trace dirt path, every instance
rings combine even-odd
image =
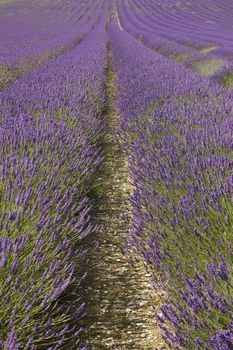
[[[129,228],[130,207],[127,201],[128,194],[132,189],[129,183],[129,175],[127,157],[122,151],[120,143],[115,133],[117,129],[119,116],[116,111],[115,104],[117,93],[112,65],[111,50],[108,43],[107,94],[107,104],[104,116],[107,122],[107,131],[102,144],[104,159],[98,180],[101,185],[99,189],[103,195],[95,209],[95,221],[102,226],[96,234],[96,238],[99,242],[99,247],[97,251],[91,250],[89,257],[88,276],[82,289],[89,314],[83,320],[86,331],[84,335],[83,343],[90,344],[90,349],[94,350],[111,349],[144,350],[158,348],[163,345],[159,330],[156,326],[149,296],[152,292],[149,282],[149,278],[146,274],[142,263],[138,263],[133,268],[129,263],[127,257],[122,254],[123,240],[128,234]],[[160,296],[156,296],[156,301],[153,296],[153,303],[158,302]]]

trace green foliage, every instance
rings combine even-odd
[[[217,47],[218,46],[210,45],[212,46],[207,46],[200,49],[200,52],[204,54],[208,53],[216,49]]]
[[[178,63],[182,63],[188,58],[188,54],[184,53],[185,54],[176,55],[173,57],[176,62]]]
[[[223,78],[222,79],[222,83],[225,87],[230,88],[233,86],[233,72],[228,72],[230,73],[225,74]]]
[[[197,70],[201,75],[205,76],[209,76],[213,74],[221,68],[225,63],[225,61],[221,59],[208,58],[208,59],[203,60],[194,62],[192,66],[194,70]]]

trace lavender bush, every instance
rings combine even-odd
[[[48,63],[18,80],[14,85],[4,90],[0,95],[1,105],[0,109],[1,119],[0,129],[1,215],[1,278],[1,325],[0,338],[3,349],[62,349],[72,336],[72,343],[69,348],[77,348],[80,329],[77,320],[85,312],[81,297],[76,294],[75,301],[69,301],[69,290],[74,291],[86,273],[81,271],[80,260],[83,253],[82,239],[95,229],[90,222],[88,192],[94,184],[90,184],[90,178],[99,162],[100,158],[97,142],[104,130],[104,125],[101,114],[105,101],[105,79],[106,43],[103,16],[98,25],[82,43],[66,54]]]
[[[232,176],[231,171],[232,163],[231,140],[232,108],[231,93],[172,62],[144,48],[127,34],[112,26],[110,34],[115,68],[117,74],[119,90],[119,109],[122,115],[120,132],[127,146],[132,180],[135,189],[131,201],[134,215],[132,237],[128,244],[138,250],[152,270],[155,285],[159,283],[166,291],[167,298],[156,317],[161,326],[166,343],[172,349],[229,349],[233,346],[232,337],[232,246],[231,223],[232,201],[231,186]]]

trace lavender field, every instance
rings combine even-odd
[[[233,1],[226,0],[0,0],[0,350],[233,350],[233,23]]]

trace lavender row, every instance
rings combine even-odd
[[[123,27],[136,38],[152,49],[188,67],[198,71],[203,75],[212,75],[217,72],[213,77],[222,84],[228,87],[232,84],[232,55],[233,51],[231,43],[227,38],[231,33],[231,29],[229,23],[225,24],[223,29],[221,22],[213,27],[213,24],[203,22],[203,13],[192,11],[190,14],[184,5],[182,16],[177,10],[169,7],[152,4],[148,1],[143,5],[133,0],[131,5],[129,1],[130,6],[126,6],[125,2],[118,2],[118,11],[120,20]],[[226,14],[222,11],[218,16],[218,23],[221,19]],[[198,32],[192,28],[192,25],[199,28]],[[182,8],[182,3],[179,8],[177,4],[177,9]],[[217,31],[213,33],[213,29]]]
[[[188,5],[185,1],[176,4],[168,3],[168,4],[144,0],[140,3],[136,0],[128,0],[129,5],[128,9],[136,20],[137,19],[149,30],[153,30],[163,37],[183,43],[199,48],[202,44],[210,44],[231,45],[231,14],[228,9],[221,9],[216,2],[215,7],[207,4],[205,9],[201,5],[199,9],[195,8],[196,2],[190,2]]]
[[[72,7],[72,16],[75,16],[75,21],[71,19],[69,13],[66,14],[67,3],[62,3],[60,7],[52,2],[39,6],[39,4],[33,6],[25,0],[23,3],[16,3],[6,6],[0,18],[0,26],[2,35],[0,34],[1,43],[0,48],[0,87],[4,87],[4,84],[15,80],[19,75],[24,74],[32,68],[45,62],[46,60],[54,58],[75,46],[88,33],[98,20],[101,10],[102,2],[99,1],[94,4],[92,2],[80,3],[76,3],[71,1],[68,8]],[[59,15],[60,11],[63,15],[62,19]]]
[[[160,326],[167,346],[172,349],[201,349],[216,350],[231,349],[233,345],[232,320],[233,303],[232,294],[232,218],[232,97],[230,93],[180,66],[152,52],[139,44],[129,35],[112,26],[110,34],[114,66],[117,76],[119,92],[119,110],[121,114],[121,132],[129,157],[129,164],[134,191],[131,200],[133,215],[133,226],[128,244],[144,257],[152,276],[155,288],[160,285],[166,292],[166,299],[162,302],[160,312],[156,312],[156,319]]]
[[[5,350],[10,349],[47,349],[52,350],[65,348],[76,349],[79,345],[79,319],[86,312],[81,297],[76,290],[86,273],[79,264],[83,255],[82,240],[95,229],[90,221],[88,193],[92,186],[91,177],[100,161],[100,156],[97,144],[99,138],[104,131],[104,125],[101,114],[105,101],[105,91],[106,42],[103,17],[99,24],[81,44],[68,53],[44,65],[39,69],[19,79],[13,86],[6,89],[0,95],[0,113],[1,117],[0,130],[0,168],[1,194],[0,198],[1,232],[0,244],[1,258],[0,290],[2,303],[0,314],[1,326],[0,330],[1,348]]]

